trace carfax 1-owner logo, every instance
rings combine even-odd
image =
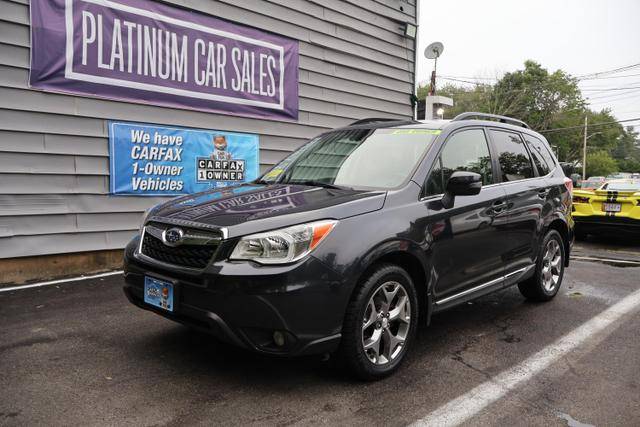
[[[197,157],[196,161],[197,179],[198,182],[216,181],[233,182],[243,182],[245,174],[245,159],[234,159],[232,154],[228,147],[227,136],[220,134],[213,136],[213,143],[214,149],[209,157]]]
[[[219,188],[251,181],[257,179],[259,168],[259,140],[257,135],[221,131],[168,127],[133,123],[111,122],[109,126],[110,166],[110,190],[111,194],[162,196],[189,194],[214,188]]]

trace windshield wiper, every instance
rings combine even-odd
[[[282,182],[282,184],[291,184],[298,185],[313,186],[333,189],[346,190],[353,190],[351,187],[341,186],[333,184],[320,181],[310,180],[302,180],[300,181],[294,181]]]

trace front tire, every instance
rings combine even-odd
[[[544,302],[553,299],[558,292],[561,285],[564,273],[565,259],[565,247],[562,237],[558,231],[554,230],[550,230],[545,236],[541,245],[536,266],[535,274],[529,279],[519,284],[518,287],[522,295],[529,300],[540,302]]]
[[[373,380],[385,377],[397,370],[405,356],[414,338],[417,327],[418,315],[418,302],[415,287],[410,277],[404,269],[392,264],[381,264],[372,272],[356,290],[348,306],[343,327],[341,350],[342,356],[348,368],[359,378],[365,380]]]

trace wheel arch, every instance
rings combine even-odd
[[[387,263],[396,265],[404,269],[410,276],[416,288],[419,304],[419,316],[424,319],[419,321],[429,323],[432,311],[432,299],[429,293],[428,285],[427,266],[427,261],[419,248],[412,248],[409,241],[395,241],[393,242],[388,242],[375,249],[365,256],[360,273],[356,279],[352,295],[358,287],[371,273],[376,268],[380,265]]]
[[[569,228],[569,226],[566,221],[558,217],[550,222],[546,229],[545,234],[550,230],[556,230],[560,234],[562,238],[566,256],[565,259],[565,267],[569,267],[569,260],[571,248],[571,239],[572,237]]]

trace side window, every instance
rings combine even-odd
[[[517,133],[505,131],[494,130],[490,130],[497,153],[502,175],[501,177],[503,182],[513,181],[530,178],[534,176],[531,160],[523,141]]]
[[[490,154],[484,132],[480,129],[471,129],[454,133],[446,142],[439,156],[435,161],[426,183],[425,195],[434,195],[443,193],[447,182],[452,173],[456,171],[468,171],[475,172],[481,175],[483,179],[483,185],[491,184],[493,180]]]
[[[540,175],[546,175],[555,168],[555,162],[544,142],[539,139],[525,134],[525,139],[532,154],[534,162]]]

